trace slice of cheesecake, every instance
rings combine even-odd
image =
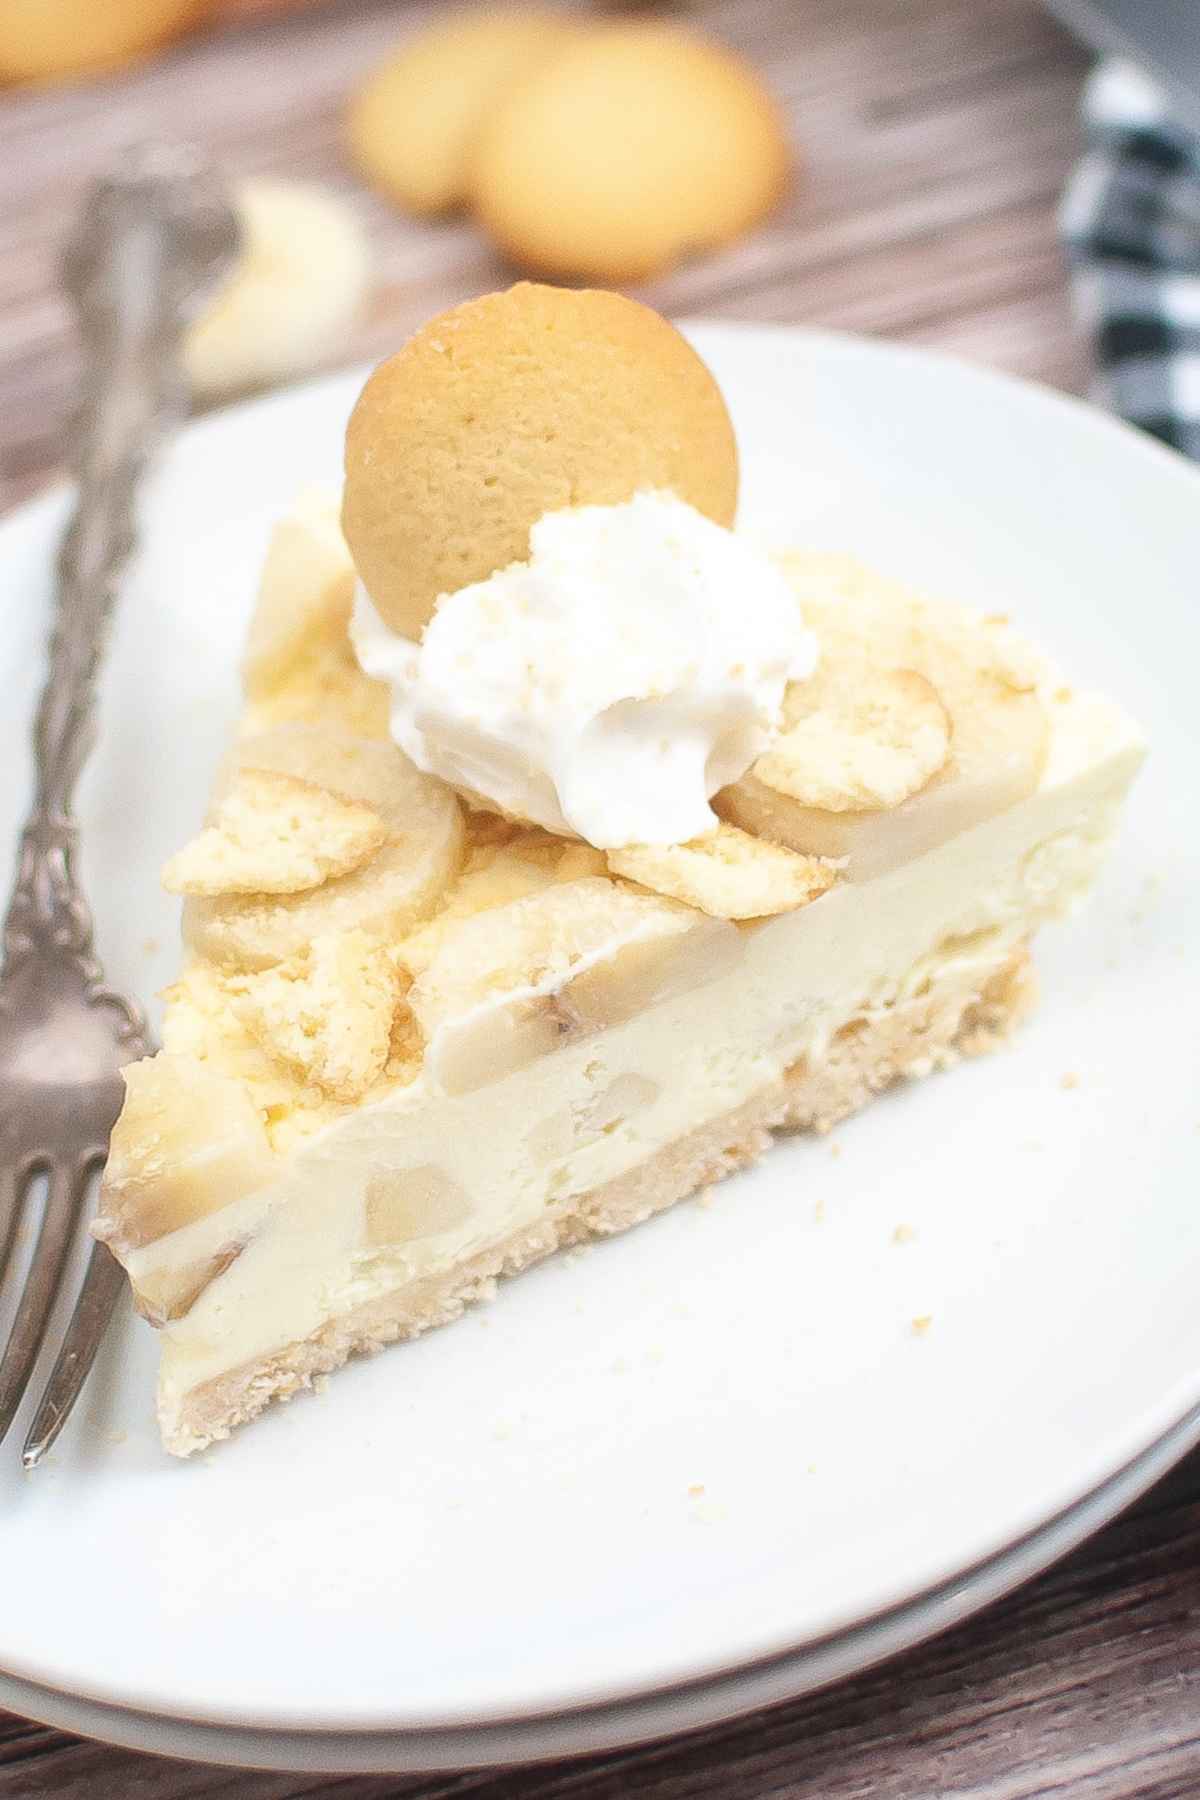
[[[716,802],[720,828],[688,844],[601,850],[467,806],[449,786],[416,770],[388,737],[388,693],[360,671],[347,636],[356,579],[332,503],[309,496],[276,530],[249,639],[244,727],[219,774],[208,824],[165,872],[185,900],[186,963],[167,999],[162,1054],[131,1067],[95,1229],[127,1267],[138,1308],[162,1333],[159,1415],[166,1448],[186,1456],[359,1353],[423,1332],[562,1245],[623,1230],[762,1155],[779,1129],[826,1129],[900,1078],[922,1076],[1002,1041],[1032,1001],[1029,941],[1042,921],[1069,912],[1090,886],[1143,750],[1137,730],[1107,701],[1075,694],[1003,623],[920,597],[840,559],[795,555],[784,564],[822,655],[814,678],[788,688],[780,736]]]

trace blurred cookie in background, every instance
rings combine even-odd
[[[0,0],[0,81],[45,82],[74,79],[117,69],[162,49],[195,26],[254,20],[329,4],[329,0]]]
[[[347,126],[351,153],[362,175],[403,206],[419,214],[436,213],[462,204],[469,198],[469,179],[480,128],[510,87],[559,50],[579,29],[569,16],[547,10],[489,7],[455,14],[406,41],[365,83],[351,105]]]
[[[724,244],[756,224],[780,198],[788,179],[790,155],[783,113],[752,67],[728,49],[671,26],[640,22],[596,28],[571,44],[503,97],[483,128],[473,171],[473,200],[479,220],[516,264],[537,272],[615,282],[640,280],[668,269],[687,255]]]
[[[39,82],[84,75],[119,66],[156,49],[208,16],[212,9],[211,0],[0,0],[0,80]]]
[[[791,159],[782,111],[753,68],[731,50],[673,25],[637,19],[490,6],[445,18],[407,41],[368,79],[350,104],[347,129],[351,153],[358,170],[404,208],[424,215],[468,204],[510,261],[531,273],[620,284],[662,273],[687,256],[726,243],[759,222],[786,186]]]
[[[219,19],[257,18],[267,15],[301,11],[328,4],[328,0],[214,0],[214,14]]]
[[[242,232],[242,253],[231,277],[190,330],[185,345],[185,365],[194,391],[202,397],[218,397],[306,373],[343,353],[371,287],[371,259],[365,232],[353,203],[332,189],[301,181],[257,177],[240,182],[233,196]]]

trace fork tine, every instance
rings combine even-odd
[[[29,1180],[28,1170],[10,1168],[0,1169],[0,1284],[3,1282],[15,1240],[17,1220],[20,1212],[22,1199]]]
[[[52,1447],[71,1412],[101,1344],[118,1301],[126,1287],[125,1271],[101,1242],[93,1243],[88,1266],[76,1307],[45,1390],[32,1419],[22,1454],[23,1466],[28,1470],[37,1466]]]
[[[39,1177],[47,1172],[47,1164],[35,1161],[12,1167],[0,1169],[0,1290],[11,1273],[18,1241],[18,1228],[32,1188]]]
[[[19,1406],[37,1357],[65,1266],[89,1172],[88,1164],[72,1167],[53,1163],[48,1171],[45,1207],[36,1247],[5,1351],[0,1362],[0,1442],[4,1439]]]

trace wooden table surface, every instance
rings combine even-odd
[[[0,1713],[0,1800],[236,1795],[251,1800],[336,1794],[350,1800],[394,1794],[505,1796],[785,1796],[827,1800],[945,1795],[1106,1800],[1200,1795],[1200,1457],[1193,1457],[1127,1516],[1040,1580],[934,1643],[815,1697],[655,1748],[526,1771],[413,1780],[245,1774],[118,1752]],[[1078,145],[1076,106],[1086,58],[1029,0],[707,0],[687,12],[755,56],[792,112],[803,174],[785,208],[753,238],[644,290],[664,311],[837,326],[938,346],[1073,389],[1087,384],[1088,353],[1073,325],[1055,232],[1054,205]],[[339,152],[339,106],[354,77],[425,9],[379,0],[338,6],[188,44],[142,70],[70,90],[0,96],[0,509],[37,490],[52,472],[76,363],[63,308],[53,289],[54,256],[81,183],[107,150],[139,130],[187,130],[214,147],[230,171],[269,170],[350,182]],[[351,355],[383,353],[441,304],[502,283],[510,276],[467,222],[417,224],[364,197],[379,247],[382,282]]]

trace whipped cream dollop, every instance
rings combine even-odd
[[[420,644],[396,634],[382,621],[360,584],[352,625],[353,643],[363,670],[391,686],[391,729],[396,742],[419,767],[503,812],[604,848],[684,842],[714,828],[709,796],[744,773],[778,733],[785,684],[812,673],[818,653],[788,582],[766,554],[669,494],[644,491],[621,505],[580,507],[547,514],[531,529],[531,558],[440,599]]]

